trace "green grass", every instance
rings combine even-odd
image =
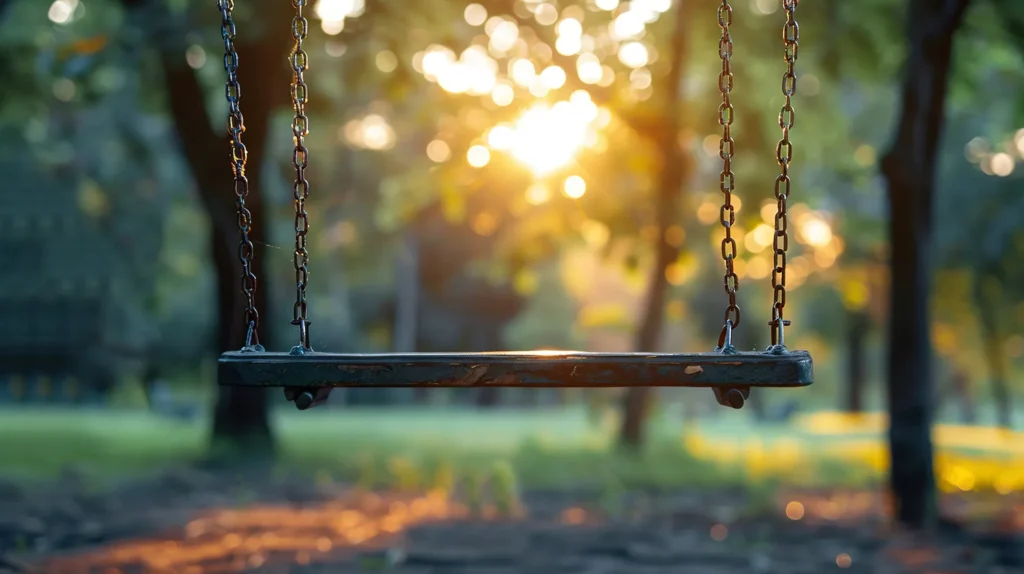
[[[572,486],[610,491],[633,487],[667,487],[742,484],[748,480],[742,464],[726,465],[694,459],[680,443],[681,424],[663,415],[650,422],[650,443],[641,455],[624,454],[614,448],[614,420],[600,426],[589,423],[584,409],[557,411],[492,411],[409,409],[359,410],[279,411],[273,416],[281,468],[312,472],[324,477],[357,480],[367,486],[430,486],[439,481],[464,481],[468,476],[493,474],[496,466],[512,465],[518,482],[527,487]],[[121,411],[40,409],[36,410],[0,410],[0,457],[5,472],[31,476],[51,476],[70,464],[100,475],[119,475],[141,472],[200,458],[207,454],[208,424],[183,423],[155,417],[144,411]],[[701,429],[734,444],[755,435],[744,417],[735,416]],[[831,484],[856,475],[848,467],[823,460],[814,468],[800,470]],[[758,441],[787,435],[786,428],[757,427]]]
[[[492,498],[496,492],[515,492],[520,487],[575,488],[599,495],[603,504],[616,509],[625,489],[740,486],[754,498],[769,502],[778,487],[861,487],[875,485],[883,478],[877,465],[885,456],[882,438],[853,434],[815,435],[797,426],[754,424],[742,413],[728,412],[684,432],[681,419],[663,411],[648,423],[648,445],[640,455],[620,452],[613,441],[618,422],[611,417],[596,425],[582,408],[527,411],[508,410],[422,409],[322,409],[304,413],[287,410],[274,411],[272,423],[277,443],[276,471],[295,471],[313,474],[318,481],[352,481],[366,488],[413,490],[454,486],[466,496]],[[137,410],[50,409],[0,410],[0,472],[32,478],[53,476],[70,464],[84,470],[98,485],[110,478],[175,466],[209,456],[209,422],[181,423]],[[971,444],[940,449],[944,462],[937,470],[947,483],[960,485],[966,470],[980,489],[1024,489],[1020,460],[999,452],[998,445],[978,445],[976,450]]]

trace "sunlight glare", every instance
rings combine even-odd
[[[387,149],[393,146],[395,139],[395,135],[393,130],[387,121],[382,117],[378,115],[370,115],[362,120],[362,143],[366,148],[374,150],[382,150]]]
[[[628,42],[621,46],[618,53],[619,60],[628,67],[633,68],[639,68],[647,65],[649,61],[649,55],[647,47],[643,44],[639,42]]]
[[[442,72],[455,63],[455,56],[454,52],[446,47],[438,45],[433,45],[428,48],[422,57],[421,64],[423,76],[432,81],[437,81]]]
[[[601,81],[603,74],[603,68],[597,56],[591,53],[584,53],[579,56],[577,60],[577,74],[581,81],[586,84],[596,84]]]
[[[495,126],[488,132],[487,141],[488,145],[494,149],[499,150],[508,150],[514,142],[515,136],[513,129],[509,126],[503,124]]]
[[[70,22],[79,3],[78,0],[55,0],[48,9],[47,17],[53,23],[62,25]]]
[[[558,11],[556,7],[549,3],[542,3],[537,5],[534,11],[534,17],[538,24],[545,26],[554,24],[558,17]]]
[[[372,114],[363,118],[351,120],[344,125],[339,132],[340,136],[354,146],[377,151],[389,149],[394,146],[396,139],[395,131],[383,116]]]
[[[571,18],[567,18],[558,23],[557,30],[558,36],[579,37],[582,35],[582,26],[579,20]]]
[[[526,199],[528,203],[535,206],[545,203],[550,199],[551,193],[547,186],[542,182],[536,182],[529,187],[526,191]]]
[[[543,176],[568,165],[585,145],[590,124],[597,115],[593,102],[578,96],[575,101],[560,101],[552,107],[542,101],[527,110],[515,121],[507,148],[511,156],[527,167],[537,176]]]
[[[550,91],[550,89],[540,76],[535,76],[531,81],[529,88],[530,93],[537,98],[545,98]]]
[[[387,148],[393,140],[393,134],[390,128],[387,124],[380,121],[369,121],[372,119],[368,117],[363,126],[364,134],[364,145],[370,149],[379,150]],[[372,120],[380,120],[379,116],[373,116]]]
[[[398,63],[396,55],[389,50],[382,50],[376,55],[375,62],[376,65],[379,70],[385,73],[393,72],[397,67]]]
[[[505,83],[498,83],[491,92],[492,101],[499,106],[506,106],[512,103],[514,96],[514,89],[509,85]]]
[[[540,79],[547,88],[553,90],[562,87],[566,81],[566,73],[558,66],[550,66],[545,68],[540,75]]]
[[[487,165],[490,160],[490,153],[488,149],[481,145],[473,145],[467,152],[467,161],[472,167],[481,168]]]
[[[805,242],[814,247],[821,247],[827,245],[832,239],[833,234],[830,226],[826,221],[816,218],[809,218],[800,229],[801,235]]]
[[[444,162],[450,159],[451,153],[450,149],[447,143],[442,140],[433,140],[426,146],[426,154],[430,160],[439,163]]]
[[[661,9],[666,2],[663,0],[631,0],[629,7],[630,12],[636,13],[638,18],[645,23],[651,23],[656,22],[662,12],[667,11]],[[666,3],[670,6],[670,2]]]
[[[569,197],[575,199],[582,197],[586,191],[586,183],[584,179],[577,175],[572,175],[565,180],[563,188],[565,194]]]
[[[536,70],[532,61],[525,59],[515,59],[509,63],[509,74],[514,82],[524,87],[529,87],[536,75]]]
[[[640,36],[645,30],[645,24],[638,12],[626,11],[618,15],[610,26],[610,31],[612,38],[618,41],[626,40]]]
[[[466,92],[470,89],[473,78],[471,72],[467,66],[460,62],[456,62],[451,65],[443,69],[438,77],[438,83],[445,91],[456,94]]]
[[[638,90],[643,90],[652,86],[652,77],[651,72],[647,69],[642,67],[633,70],[629,76],[631,88]]]
[[[747,250],[753,253],[758,253],[764,250],[772,241],[775,233],[773,228],[764,223],[759,223],[745,238],[745,246]]]
[[[325,22],[342,22],[345,18],[356,17],[361,15],[365,8],[365,4],[364,0],[319,0],[314,11],[316,16]]]
[[[472,26],[480,26],[487,20],[487,11],[485,7],[479,4],[474,3],[468,5],[465,9],[464,14],[464,18],[467,23]]]
[[[344,29],[345,21],[343,18],[336,20],[329,20],[325,19],[321,21],[321,28],[325,34],[332,36],[339,35]]]
[[[1000,177],[1004,177],[1009,175],[1014,171],[1015,163],[1013,159],[1009,154],[1000,152],[994,155],[990,159],[990,168],[993,174]]]
[[[558,53],[565,56],[569,56],[577,54],[582,50],[582,41],[580,36],[560,36],[556,41],[555,48]]]
[[[519,36],[519,31],[518,26],[514,23],[506,20],[498,24],[490,35],[490,45],[491,49],[497,52],[506,52],[512,48]]]

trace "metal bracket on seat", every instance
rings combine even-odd
[[[742,408],[750,395],[750,387],[732,387],[722,386],[712,388],[717,401],[720,405],[736,409]]]
[[[807,386],[813,383],[813,361],[807,351],[792,351],[781,355],[757,352],[672,354],[632,353],[600,353],[556,351],[468,353],[348,354],[313,352],[301,354],[260,352],[225,352],[218,361],[219,384],[231,386],[284,387],[288,398],[302,410],[323,402],[332,387],[545,387],[549,388],[668,387],[712,387],[720,403],[739,409],[748,396],[750,388],[778,388]]]

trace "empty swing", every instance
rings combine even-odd
[[[739,285],[734,266],[738,246],[731,232],[736,217],[732,199],[735,179],[731,168],[734,146],[730,130],[733,120],[731,59],[733,47],[731,36],[732,8],[727,0],[718,7],[718,22],[721,29],[719,52],[722,63],[719,84],[722,99],[717,119],[722,127],[720,192],[724,195],[719,218],[725,233],[721,246],[727,302],[723,327],[714,351],[697,353],[620,353],[557,351],[456,353],[393,353],[365,354],[317,352],[311,349],[306,299],[309,219],[305,204],[310,188],[305,176],[309,155],[304,141],[310,130],[305,111],[309,93],[304,78],[309,58],[302,47],[309,28],[303,12],[308,0],[294,0],[291,98],[295,114],[292,122],[295,220],[294,268],[297,280],[292,324],[298,327],[298,344],[287,352],[266,352],[258,339],[259,315],[255,305],[256,278],[253,272],[253,244],[248,236],[253,214],[245,206],[249,186],[245,175],[246,151],[241,139],[245,127],[239,105],[238,56],[234,46],[236,28],[232,15],[234,0],[219,0],[227,77],[228,125],[240,237],[239,256],[242,265],[241,290],[247,299],[244,319],[247,331],[244,348],[222,354],[218,362],[218,381],[222,386],[283,387],[287,398],[302,411],[324,401],[333,387],[705,387],[713,389],[719,404],[741,409],[752,388],[804,387],[813,383],[812,358],[808,352],[785,347],[785,329],[791,322],[783,317],[786,302],[787,202],[790,194],[792,146],[788,135],[794,122],[795,65],[797,58],[799,29],[794,15],[799,0],[782,0],[786,18],[783,32],[785,68],[781,88],[786,100],[778,116],[782,135],[775,152],[781,171],[773,184],[777,208],[774,225],[772,284],[771,345],[763,351],[740,352],[732,345],[732,334],[742,320],[736,297]]]

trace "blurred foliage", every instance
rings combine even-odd
[[[321,0],[311,11],[311,153],[314,279],[311,288],[318,334],[329,347],[388,349],[393,332],[383,319],[397,281],[393,260],[409,230],[472,262],[451,273],[502,288],[527,300],[503,334],[510,348],[621,345],[634,325],[653,245],[653,189],[658,171],[666,68],[673,3],[659,0],[559,2],[504,0],[403,3]],[[185,58],[207,91],[211,125],[220,126],[225,112],[217,11],[210,0],[154,0],[131,12],[119,0],[14,0],[0,18],[0,124],[5,154],[30,161],[42,172],[72,171],[84,213],[134,221],[159,244],[158,255],[124,253],[151,282],[137,284],[137,322],[152,324],[154,343],[192,357],[202,355],[213,312],[206,226],[176,142],[155,53],[185,39]],[[825,352],[842,345],[844,314],[866,309],[878,325],[885,317],[886,216],[876,160],[890,136],[903,48],[904,3],[896,0],[822,1],[801,4],[800,80],[795,133],[796,165],[789,278],[794,316],[793,344]],[[1024,252],[1019,163],[1024,155],[1024,108],[1016,95],[1024,85],[1024,7],[1012,0],[977,2],[958,41],[935,220],[937,269],[934,297],[937,349],[950,364],[971,367],[987,363],[977,320],[976,280],[995,281],[982,300],[998,300],[1002,350],[1019,374],[1024,350]],[[684,251],[667,276],[673,288],[665,347],[711,348],[721,315],[717,177],[718,35],[714,1],[696,0],[702,19],[687,24],[688,57],[681,134],[670,134],[698,163],[674,234]],[[737,0],[733,25],[738,185],[741,298],[750,331],[742,345],[765,345],[767,316],[771,197],[782,69],[779,2]],[[266,218],[275,224],[265,264],[275,273],[271,291],[285,296],[291,261],[288,109],[277,110],[265,188]],[[495,142],[534,108],[572,102],[588,120],[554,124],[517,153]],[[238,3],[238,35],[285,34],[291,23],[261,20],[260,2]],[[430,61],[488,69],[483,88],[438,76]],[[807,397],[834,396],[834,384],[809,389]],[[570,176],[583,178],[585,190],[565,193]],[[487,164],[473,167],[467,154],[481,155],[486,148]],[[243,86],[243,90],[286,90],[286,86]],[[447,340],[432,323],[424,336]],[[534,78],[516,78],[528,61]],[[580,148],[559,162],[564,146]],[[967,368],[980,381],[986,369]],[[541,124],[561,117],[540,114]]]

